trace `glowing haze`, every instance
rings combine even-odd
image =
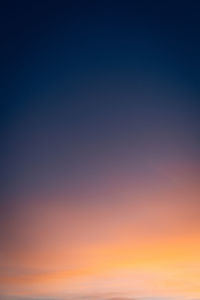
[[[197,6],[186,7],[182,9],[175,2],[173,9],[169,6],[144,3],[139,5],[91,4],[87,8],[81,3],[75,4],[68,2],[59,7],[51,2],[47,6],[29,7],[13,8],[17,16],[8,10],[6,36],[6,45],[9,49],[12,60],[6,61],[6,70],[16,70],[17,76],[9,75],[5,84],[9,89],[9,99],[6,103],[2,118],[3,122],[3,144],[2,183],[0,221],[0,300],[38,299],[59,299],[68,300],[95,299],[99,300],[164,299],[200,299],[200,190],[199,177],[200,173],[199,146],[199,91],[197,74],[199,41],[198,36]]]

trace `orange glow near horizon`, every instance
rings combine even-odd
[[[45,204],[46,200],[33,202],[15,212],[7,234],[13,233],[19,239],[10,244],[9,249],[2,249],[2,256],[1,265],[3,270],[0,275],[0,287],[5,295],[48,296],[53,295],[68,299],[69,295],[77,294],[86,295],[103,293],[107,294],[116,292],[120,295],[135,297],[157,296],[161,295],[181,297],[200,297],[200,222],[198,218],[199,203],[198,205],[199,187],[195,176],[191,176],[188,169],[188,173],[179,173],[179,181],[173,181],[173,174],[167,174],[172,180],[165,185],[161,178],[159,184],[155,183],[132,186],[124,184],[112,186],[103,193],[104,200],[100,201],[101,194],[91,195],[99,199],[89,199],[88,194],[84,205],[77,205],[75,200],[70,203],[63,200],[67,195],[55,195],[56,199],[48,199],[48,205]]]

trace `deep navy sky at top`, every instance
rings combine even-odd
[[[192,148],[197,148],[199,128],[200,64],[200,4],[196,1],[41,1],[14,1],[3,6],[1,11],[2,17],[1,54],[3,69],[3,102],[2,117],[4,161],[4,172],[5,186],[13,185],[17,180],[17,185],[23,184],[26,177],[33,181],[50,173],[67,161],[70,170],[72,170],[75,162],[79,166],[81,161],[87,161],[79,168],[84,170],[88,163],[86,156],[92,153],[91,144],[95,144],[95,159],[99,156],[99,152],[104,153],[102,160],[113,155],[111,149],[123,144],[140,140],[140,136],[146,135],[144,139],[148,141],[148,131],[144,134],[145,128],[150,127],[150,137],[158,124],[161,129],[161,134],[174,132],[181,122],[181,132],[185,131],[187,136],[191,135]],[[140,142],[136,152],[140,152]],[[184,126],[184,117],[188,122]],[[108,141],[113,138],[113,144]],[[79,171],[75,171],[76,177]]]
[[[188,83],[197,84],[200,46],[199,35],[199,6],[198,1],[165,2],[155,1],[65,1],[43,1],[39,3],[22,1],[9,4],[2,11],[3,18],[2,23],[3,32],[1,49],[4,55],[3,59],[7,77],[10,87],[20,75],[24,81],[23,70],[28,67],[34,71],[34,63],[39,64],[46,76],[50,69],[53,74],[52,67],[59,77],[64,72],[66,76],[74,68],[84,68],[88,69],[92,66],[98,68],[108,65],[110,58],[116,66],[118,61],[127,57],[130,65],[134,59],[134,50],[137,54],[142,50],[140,54],[141,61],[144,57],[149,64],[158,64],[153,56],[160,55],[170,59],[170,54],[175,59],[179,67]],[[154,53],[156,47],[157,53]]]

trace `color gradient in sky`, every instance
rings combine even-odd
[[[3,89],[1,121],[2,142],[0,220],[0,300],[8,300],[189,300],[200,300],[200,117],[200,19],[200,6],[197,1],[168,2],[162,1],[45,1],[41,3],[22,1],[2,6],[2,24],[3,31],[1,53],[3,60]]]

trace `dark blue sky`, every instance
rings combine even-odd
[[[104,152],[103,161],[107,155],[109,161],[113,149],[124,147],[128,149],[129,145],[140,152],[140,141],[145,140],[147,144],[152,134],[161,137],[179,136],[194,152],[198,152],[200,75],[199,71],[200,35],[199,6],[198,1],[165,2],[155,1],[51,1],[45,2],[40,3],[30,2],[12,2],[2,7],[2,27],[3,31],[1,47],[3,62],[3,105],[2,114],[3,142],[5,153],[5,176],[8,185],[30,175],[30,181],[41,174],[51,173],[55,165],[62,166],[66,159],[70,161],[69,165],[81,160],[88,161],[83,154],[90,157],[91,150],[95,157]],[[37,166],[35,171],[27,171],[27,162]],[[184,133],[192,139],[185,138]]]
[[[200,35],[199,6],[197,1],[168,2],[152,1],[62,1],[64,2],[49,1],[40,3],[28,2],[13,3],[2,8],[3,33],[2,37],[3,79],[4,97],[2,114],[3,128],[3,142],[5,153],[4,161],[7,185],[23,180],[25,175],[32,183],[40,175],[45,178],[57,166],[58,170],[68,159],[69,168],[80,161],[87,161],[86,156],[91,156],[90,150],[96,158],[103,152],[103,161],[107,155],[109,161],[113,149],[120,148],[130,149],[134,148],[136,152],[140,152],[141,143],[148,143],[152,135],[165,140],[171,136],[173,141],[177,136],[197,153],[199,126],[199,105]],[[32,171],[30,165],[36,166]]]

